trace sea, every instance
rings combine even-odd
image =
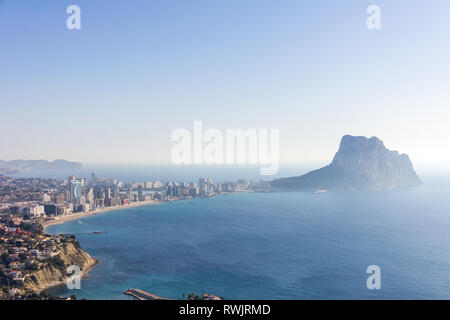
[[[329,192],[317,194],[306,192],[262,193],[239,193],[117,210],[66,222],[46,228],[48,233],[69,233],[75,235],[83,248],[100,262],[81,282],[81,290],[70,290],[64,285],[52,288],[47,292],[60,296],[76,294],[78,298],[95,299],[132,299],[122,293],[129,288],[140,289],[163,297],[178,299],[192,292],[213,294],[229,299],[420,299],[450,299],[450,174],[432,174],[422,177],[424,184],[418,187],[389,191],[367,192]],[[366,283],[371,274],[368,266],[377,266],[380,288],[374,289]]]

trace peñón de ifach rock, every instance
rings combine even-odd
[[[389,150],[384,145],[382,141],[376,137],[369,138],[346,135],[342,138],[339,149],[330,165],[308,173],[302,176],[279,179],[272,182],[272,186],[283,190],[320,189],[348,189],[352,190],[359,189],[388,190],[397,188],[415,186],[423,183],[415,172],[408,155]]]

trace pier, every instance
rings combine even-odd
[[[124,292],[124,294],[132,296],[137,299],[140,300],[171,300],[171,299],[160,297],[156,295],[146,292],[142,290],[136,289],[128,289],[128,290]]]

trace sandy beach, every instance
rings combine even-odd
[[[85,217],[107,212],[112,211],[130,208],[148,205],[159,204],[165,202],[152,200],[150,201],[146,201],[138,202],[126,205],[106,207],[92,211],[76,213],[56,218],[52,220],[47,221],[42,224],[44,228],[54,225],[63,223],[67,221],[78,219]]]

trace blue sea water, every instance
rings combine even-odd
[[[450,188],[446,182],[433,182],[415,188],[385,192],[360,192],[311,194],[306,192],[280,193],[242,193],[113,211],[49,227],[47,231],[51,233],[71,233],[76,235],[84,249],[101,262],[82,282],[82,290],[71,291],[64,286],[53,288],[49,292],[59,295],[75,295],[91,299],[130,299],[122,293],[129,288],[138,288],[164,297],[181,298],[183,293],[211,293],[230,299],[450,299]],[[381,290],[369,290],[365,284],[369,275],[365,272],[369,265],[378,265],[381,269]],[[100,230],[102,234],[90,234]]]

